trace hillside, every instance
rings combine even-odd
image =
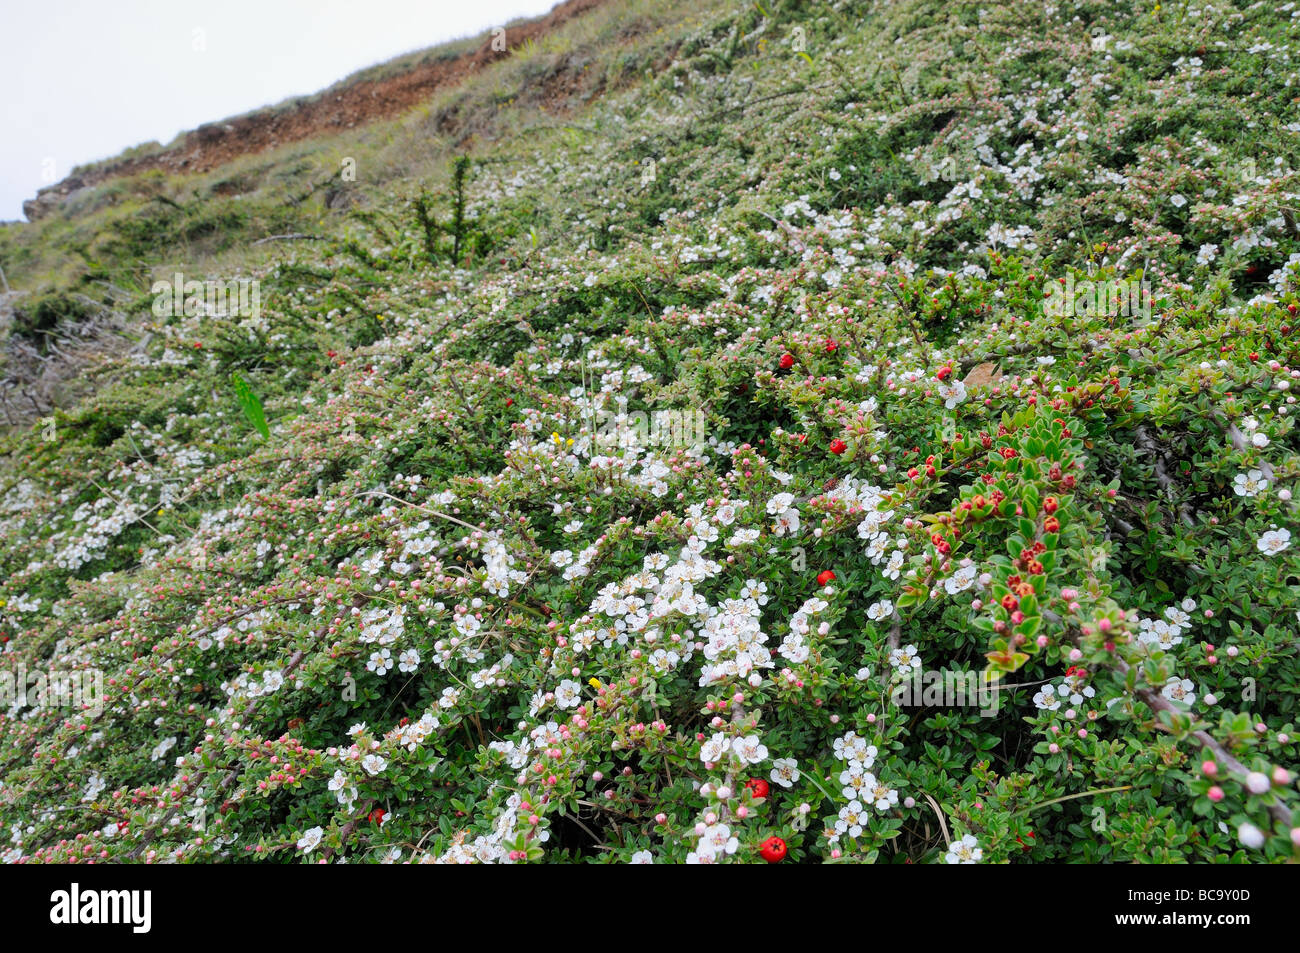
[[[0,261],[10,284],[0,378],[0,813],[6,862],[1280,863],[1299,859],[1296,708],[1300,698],[1300,554],[1293,486],[1300,474],[1294,391],[1300,388],[1300,139],[1293,4],[1010,3],[572,0],[495,51],[485,36],[380,66],[323,93],[79,171],[26,223],[0,226]]]

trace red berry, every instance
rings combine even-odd
[[[779,365],[781,369],[788,370],[794,365],[794,359],[793,355],[789,353],[785,353],[780,357]]]
[[[833,439],[830,444],[830,452],[837,455],[844,453],[847,448],[847,444],[843,441],[839,439]]]
[[[784,841],[778,837],[771,837],[764,841],[760,847],[760,854],[767,863],[777,863],[784,859],[787,853],[787,847]]]
[[[770,790],[770,785],[766,780],[759,778],[751,778],[745,783],[745,788],[749,790],[755,799],[768,797]]]
[[[947,380],[951,376],[952,372],[951,367],[946,366],[940,368],[935,375],[936,379],[942,382]]]
[[[835,580],[836,576],[834,572],[828,569],[818,574],[817,581],[819,585],[824,586]]]

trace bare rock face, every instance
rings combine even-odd
[[[23,211],[29,221],[35,221],[50,214],[61,206],[71,194],[85,187],[86,183],[81,177],[72,175],[54,185],[39,190],[36,197],[23,203]]]

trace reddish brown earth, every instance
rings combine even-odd
[[[73,191],[116,177],[129,176],[157,168],[170,172],[206,172],[241,156],[258,153],[285,144],[398,116],[428,99],[435,91],[459,83],[530,40],[536,41],[572,19],[600,5],[608,0],[564,0],[545,16],[506,29],[506,50],[493,50],[489,38],[478,49],[455,58],[421,64],[404,73],[378,80],[358,82],[287,107],[269,108],[225,121],[206,124],[185,134],[177,145],[155,154],[108,163],[67,178],[39,192],[37,198],[24,203],[24,211],[31,221],[47,213]]]

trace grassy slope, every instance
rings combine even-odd
[[[628,582],[649,553],[677,557],[702,520],[720,531],[705,563],[677,564],[710,607],[765,583],[761,622],[774,663],[737,716],[804,776],[737,826],[746,860],[765,836],[781,833],[798,859],[934,860],[944,855],[928,794],[953,833],[974,833],[988,860],[1247,860],[1232,829],[1245,820],[1272,832],[1265,857],[1288,857],[1291,794],[1249,795],[1238,779],[1213,807],[1195,768],[1207,751],[1228,769],[1294,764],[1296,546],[1270,555],[1256,541],[1292,522],[1297,443],[1283,390],[1297,361],[1288,261],[1296,254],[1296,132],[1290,12],[1265,4],[1152,8],[1119,4],[775,3],[713,7],[684,22],[657,4],[605,12],[569,37],[616,89],[570,117],[541,117],[528,101],[561,53],[538,49],[448,95],[474,133],[465,259],[452,263],[445,233],[427,240],[416,210],[426,180],[436,218],[449,218],[448,149],[426,145],[450,102],[344,141],[296,146],[234,168],[259,183],[240,206],[206,192],[220,177],[122,187],[198,196],[182,213],[166,205],[164,236],[127,229],[143,199],[0,237],[0,254],[23,276],[106,279],[138,294],[173,265],[261,275],[263,314],[248,320],[199,316],[156,322],[146,357],[101,373],[95,396],[57,415],[55,440],[15,433],[0,477],[5,668],[102,668],[110,704],[101,716],[12,711],[0,742],[0,819],[15,833],[8,858],[68,859],[74,834],[109,857],[292,858],[303,831],[321,825],[331,858],[500,859],[515,847],[561,859],[685,858],[706,802],[696,732],[712,733],[703,705],[744,686],[701,686],[703,619],[671,611],[619,639],[609,594],[676,599],[668,572]],[[911,644],[929,669],[1015,670],[998,714],[890,706],[890,649]],[[707,417],[708,448],[604,454],[591,444],[592,415],[622,396],[632,410],[701,409]],[[880,749],[873,770],[901,801],[866,817],[861,837],[827,840],[843,808],[833,742],[851,728]],[[1043,317],[1043,281],[1144,277],[1157,298],[1153,317]],[[994,629],[1018,553],[1038,538],[1051,546],[1016,647]],[[361,210],[334,214],[283,202],[349,154],[359,157]],[[1032,698],[1077,663],[1093,688],[1071,721]],[[902,566],[871,559],[860,523],[883,495]],[[259,439],[232,394],[232,370],[261,395],[272,437]],[[1196,605],[1166,652],[1139,637],[1187,599]],[[418,670],[377,675],[365,663],[379,649],[419,652]],[[547,698],[573,671],[584,697],[585,727]],[[251,237],[309,227],[328,240],[248,250]],[[960,503],[1000,488],[1022,513],[970,514]],[[555,775],[537,837],[519,805]],[[1171,676],[1190,679],[1196,702],[1181,709],[1162,692]],[[1233,492],[1235,476],[1258,469],[1270,480],[1258,497]],[[794,619],[830,623],[777,655]],[[996,367],[1004,379],[954,394],[951,381]],[[822,608],[814,575],[827,567],[838,576]],[[746,502],[732,524],[714,510],[721,497]],[[1047,496],[1059,499],[1059,532],[1045,532]],[[541,780],[518,772],[554,748]],[[394,813],[382,828],[363,819],[374,806]],[[806,831],[791,808],[813,806]]]

